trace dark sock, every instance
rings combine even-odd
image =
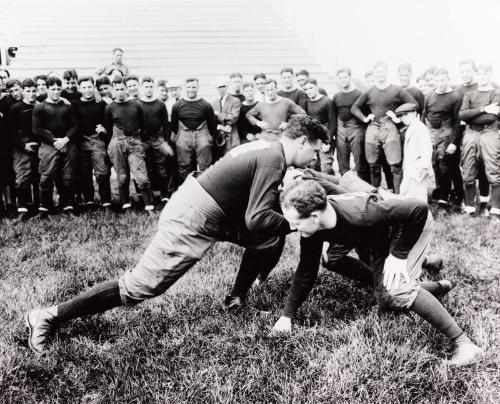
[[[141,193],[143,200],[144,204],[147,205],[152,205],[153,203],[152,193],[150,189],[146,189],[148,190],[142,190]]]
[[[326,268],[331,271],[335,272],[350,279],[361,282],[366,286],[373,286],[373,275],[370,267],[361,261],[353,257],[345,256],[333,265],[329,265],[327,262]]]
[[[60,322],[64,322],[75,318],[98,313],[102,313],[115,307],[122,305],[119,291],[118,280],[111,280],[99,284],[84,292],[70,300],[57,306],[57,320]]]
[[[466,206],[475,206],[476,188],[475,182],[474,184],[466,184],[465,187],[465,202]]]
[[[451,340],[454,340],[464,333],[448,312],[434,296],[426,290],[421,288],[418,293],[416,298],[410,310],[412,310]]]

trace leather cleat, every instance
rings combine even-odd
[[[47,349],[56,327],[56,317],[46,309],[35,309],[25,315],[25,322],[29,332],[28,343],[31,350],[38,354],[43,354]]]
[[[437,273],[441,271],[444,265],[444,261],[443,261],[442,257],[436,254],[431,254],[426,257],[425,257],[424,261],[422,265],[423,268],[431,272]]]
[[[471,342],[467,342],[456,347],[451,358],[445,361],[445,364],[450,367],[458,367],[465,366],[473,364],[477,362],[481,359],[484,354],[484,350]]]
[[[240,309],[244,306],[244,301],[238,296],[232,296],[228,295],[224,300],[223,306],[226,311],[236,311]]]

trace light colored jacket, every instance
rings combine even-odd
[[[236,124],[238,120],[240,112],[241,107],[241,103],[239,99],[229,94],[228,93],[224,100],[223,105],[221,105],[221,99],[219,98],[215,99],[212,103],[213,110],[219,112],[217,119],[218,123],[222,125],[231,125],[231,133],[227,135],[226,140],[226,145],[227,151],[240,144],[239,137]]]

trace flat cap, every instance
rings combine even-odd
[[[415,104],[411,103],[405,103],[400,106],[394,111],[397,116],[399,116],[409,112],[415,112],[417,111],[417,107]]]
[[[228,78],[224,77],[217,77],[213,82],[215,87],[217,88],[227,86],[228,80],[229,82]]]

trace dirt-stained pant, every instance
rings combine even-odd
[[[369,170],[365,155],[365,127],[359,125],[355,119],[344,122],[338,119],[337,126],[336,148],[340,174],[343,175],[350,170],[350,154],[353,154],[355,165],[355,170],[358,174],[358,176],[364,180],[369,181]]]
[[[143,147],[145,151],[146,159],[146,163],[150,179],[153,183],[153,178],[157,179],[162,198],[166,198],[168,196],[169,188],[169,174],[167,168],[167,161],[169,154],[168,144],[162,136],[157,136],[146,139],[143,143]]]
[[[370,166],[371,180],[371,184],[376,187],[379,187],[381,182],[381,156],[384,155],[387,161],[390,166],[394,181],[394,189],[395,193],[399,193],[402,176],[402,149],[400,135],[394,123],[388,118],[383,118],[378,122],[371,122],[367,128],[365,138],[365,148],[366,158]]]
[[[245,233],[240,233],[230,230],[230,224],[222,210],[215,201],[201,186],[193,176],[188,176],[185,181],[174,194],[161,213],[157,232],[137,265],[119,278],[119,285],[122,302],[126,305],[134,305],[146,299],[154,297],[163,293],[202,258],[205,253],[219,240],[230,241],[250,249],[263,250],[276,247],[279,242],[279,237],[267,236]]]
[[[181,121],[175,143],[176,145],[177,159],[179,174],[179,183],[181,184],[187,177],[191,173],[195,171],[205,171],[212,163],[213,157],[212,153],[213,145],[213,140],[207,128],[206,121],[194,130],[188,129]]]
[[[431,142],[433,147],[432,162],[439,190],[438,199],[447,201],[450,195],[451,186],[453,179],[455,188],[458,188],[460,196],[463,187],[463,183],[460,171],[458,168],[458,160],[454,154],[447,154],[446,151],[453,139],[454,129],[450,121],[444,121],[439,125],[431,126],[433,125],[427,120],[426,125],[429,130]],[[458,175],[454,172],[458,169]]]
[[[18,209],[24,210],[31,201],[32,191],[34,197],[38,200],[39,186],[38,159],[37,151],[31,153],[21,150],[13,149],[13,166],[15,174],[15,180],[18,203]]]
[[[468,126],[465,131],[462,142],[461,155],[463,175],[466,193],[466,206],[475,206],[475,191],[476,187],[475,183],[478,178],[481,166],[483,166],[488,181],[491,186],[491,204],[497,214],[497,209],[500,209],[500,137],[496,126],[491,126],[479,131],[475,130]]]
[[[71,141],[63,148],[59,151],[53,146],[45,143],[41,143],[38,151],[39,163],[40,185],[40,206],[41,210],[47,210],[51,208],[53,204],[53,192],[54,182],[58,181],[61,188],[60,201],[59,205],[65,208],[74,207],[74,182],[77,158],[77,146]]]
[[[126,136],[121,129],[114,127],[112,138],[108,146],[108,154],[110,158],[117,175],[121,203],[125,204],[130,202],[129,188],[130,180],[130,175],[132,175],[139,189],[144,193],[150,194],[150,184],[145,159],[145,152],[140,138],[133,136]],[[145,200],[146,205],[150,202]]]
[[[81,141],[79,145],[79,176],[81,184],[81,189],[86,202],[93,202],[95,193],[93,181],[93,175],[94,173],[98,186],[98,190],[101,203],[111,203],[110,174],[110,163],[107,152],[107,148],[105,140],[97,136],[85,136]]]

